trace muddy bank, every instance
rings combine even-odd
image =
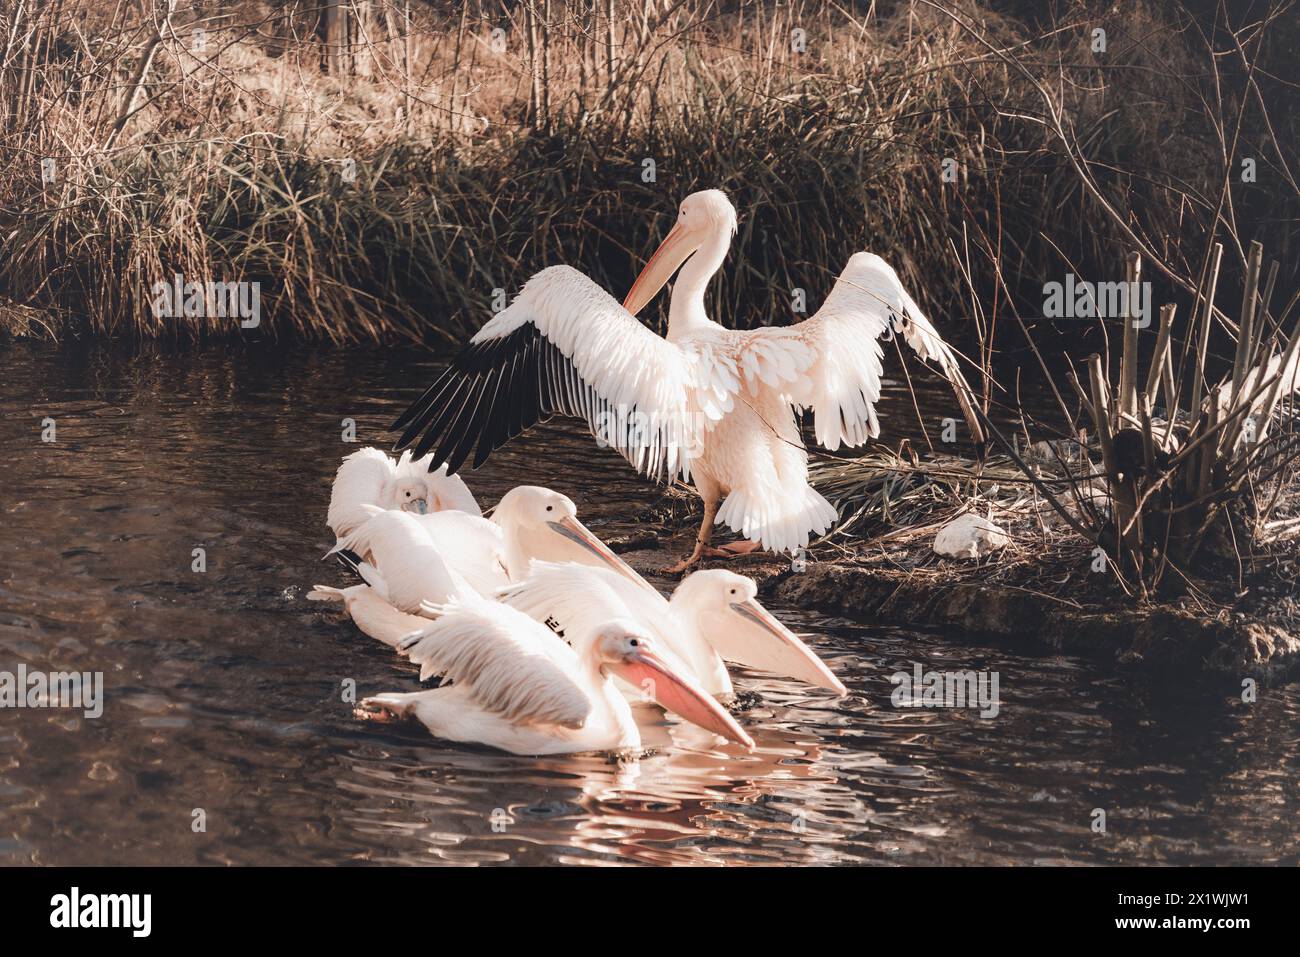
[[[934,574],[918,575],[913,570],[855,566],[847,563],[808,561],[802,571],[793,571],[789,562],[758,555],[726,562],[705,562],[702,567],[726,567],[755,578],[765,599],[858,622],[938,627],[970,637],[971,642],[1007,645],[1025,653],[1066,654],[1113,662],[1128,668],[1213,674],[1229,678],[1252,677],[1267,681],[1283,680],[1300,671],[1300,602],[1292,595],[1276,602],[1269,616],[1225,610],[1213,615],[1170,603],[1131,608],[1077,603],[1004,582],[982,583],[964,580],[971,569],[953,564],[949,581],[936,581]],[[680,550],[676,541],[651,549],[648,536],[614,544],[628,562],[643,573],[658,574]]]
[[[1075,606],[1050,596],[1003,585],[954,584],[937,588],[930,580],[919,582],[906,572],[811,563],[800,574],[784,569],[761,578],[762,592],[785,603],[864,622],[882,621],[954,628],[975,637],[999,639],[1042,653],[1062,653],[1113,660],[1123,665],[1216,673],[1228,676],[1248,675],[1269,679],[1283,678],[1300,663],[1300,638],[1290,624],[1227,611],[1213,617],[1171,605],[1159,604],[1140,609]]]

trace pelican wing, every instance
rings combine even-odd
[[[882,370],[882,337],[899,332],[920,358],[935,362],[950,381],[976,441],[984,436],[972,405],[974,397],[958,365],[958,358],[904,288],[894,270],[881,258],[868,252],[853,255],[820,310],[808,319],[791,327],[770,327],[742,334],[736,360],[751,389],[776,382],[796,407],[813,409],[816,442],[829,449],[860,446],[880,433],[875,407],[880,397]]]
[[[722,382],[704,355],[677,347],[649,330],[588,277],[566,266],[544,269],[529,280],[513,303],[482,327],[445,372],[392,426],[403,431],[398,447],[414,446],[417,458],[437,446],[431,461],[456,472],[473,451],[475,469],[506,441],[555,414],[584,418],[598,439],[614,447],[637,469],[649,477],[671,479],[678,473],[689,476],[689,449],[696,447],[699,423],[717,421],[730,407],[730,393],[738,382]]]
[[[477,705],[516,724],[552,724],[576,729],[585,725],[592,703],[573,677],[579,666],[576,655],[542,625],[522,613],[504,605],[488,602],[448,605],[438,620],[424,629],[408,647],[409,660],[421,667],[421,679],[437,674],[450,679],[453,685],[463,688]]]
[[[600,623],[616,618],[637,617],[616,583],[626,581],[612,571],[574,563],[556,563],[534,560],[531,564],[528,578],[498,590],[497,597],[501,602],[547,625],[561,639],[572,643],[575,636],[588,634]],[[658,592],[648,595],[648,600],[654,601]],[[666,606],[666,602],[660,597],[660,604]]]
[[[388,455],[378,449],[366,447],[345,457],[336,474],[332,487],[326,522],[339,538],[346,535],[365,522],[372,515],[367,506],[387,507],[390,503],[398,474],[397,468]]]
[[[416,516],[417,520],[440,554],[454,571],[459,572],[476,591],[487,594],[510,582],[503,563],[504,543],[500,526],[488,519],[455,510],[447,510]]]
[[[588,638],[598,630],[598,626],[613,619],[635,621],[659,642],[661,653],[683,673],[690,673],[672,610],[667,600],[652,588],[643,587],[609,569],[571,563],[556,563],[533,560],[528,578],[500,589],[496,594],[499,601],[543,624],[567,643]]]

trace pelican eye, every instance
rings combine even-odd
[[[552,512],[554,508],[554,506],[553,505],[549,505],[545,507],[547,512]]]
[[[629,643],[631,647],[638,647],[639,643],[638,639],[632,638]]]

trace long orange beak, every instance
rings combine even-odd
[[[649,694],[660,706],[688,721],[743,746],[752,751],[756,744],[725,708],[690,679],[676,672],[655,652],[645,648],[609,667],[627,682]]]
[[[549,527],[567,539],[578,545],[604,565],[634,582],[658,594],[649,583],[580,522],[573,518],[566,516],[558,521],[547,523]]]
[[[699,248],[699,242],[693,243],[688,232],[679,221],[670,231],[636,279],[623,303],[625,309],[635,315],[659,292],[685,260]]]
[[[708,628],[705,637],[723,659],[748,667],[794,678],[812,685],[828,689],[841,696],[847,693],[847,689],[822,660],[798,637],[754,599],[732,603],[731,608],[745,624],[741,628],[731,622]]]

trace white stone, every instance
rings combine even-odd
[[[952,520],[939,529],[933,545],[934,552],[942,556],[955,558],[978,559],[1009,544],[1009,538],[1005,531],[989,520],[973,513],[965,513]]]

